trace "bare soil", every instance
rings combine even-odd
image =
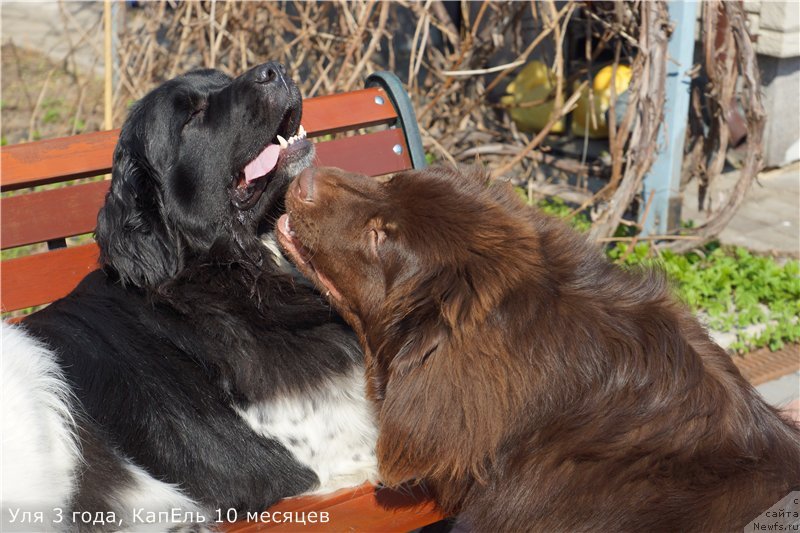
[[[64,136],[102,129],[103,119],[103,89],[102,80],[74,72],[37,51],[22,48],[11,43],[2,45],[2,65],[0,91],[0,133],[3,145]]]

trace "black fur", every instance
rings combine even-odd
[[[254,184],[255,192],[237,190],[238,173],[279,133],[287,137],[296,131],[300,118],[300,94],[280,65],[266,63],[233,80],[215,70],[196,71],[161,85],[136,104],[124,126],[114,156],[113,180],[96,229],[102,269],[87,276],[71,294],[23,321],[28,330],[54,348],[83,409],[115,448],[160,480],[178,484],[192,497],[208,507],[259,510],[279,499],[311,489],[319,481],[313,472],[297,462],[279,442],[258,436],[233,408],[313,388],[320,382],[363,363],[352,333],[311,288],[294,284],[290,276],[279,271],[259,238],[281,210],[285,187],[300,166],[310,161],[312,148],[294,160],[287,156],[270,175]]]

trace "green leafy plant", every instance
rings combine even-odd
[[[656,256],[648,243],[637,243],[631,251],[628,243],[618,243],[607,251],[609,258],[626,266],[644,265],[662,267],[675,283],[676,295],[692,309],[704,316],[709,327],[715,330],[736,333],[737,339],[730,348],[740,351],[766,346],[773,350],[780,349],[787,342],[800,342],[800,262],[788,259],[782,263],[771,257],[755,255],[742,247],[722,247],[716,242],[695,253],[677,254],[665,249]]]
[[[588,216],[584,213],[579,213],[571,215],[574,208],[564,202],[561,198],[555,197],[549,197],[537,202],[537,207],[542,211],[549,214],[563,218],[575,229],[581,231],[588,231],[591,226],[591,222]]]

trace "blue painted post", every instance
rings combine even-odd
[[[678,225],[679,220],[669,221],[670,206],[679,215],[681,198],[679,189],[685,137],[690,99],[690,79],[686,73],[692,67],[695,41],[695,27],[699,4],[695,1],[673,0],[668,3],[670,15],[674,28],[668,47],[667,77],[665,91],[666,101],[665,105],[664,126],[659,134],[659,145],[660,151],[649,173],[644,177],[643,192],[644,203],[640,212],[640,218],[644,213],[644,207],[652,192],[655,191],[646,221],[640,221],[643,226],[642,235],[664,235],[668,229],[668,221]]]

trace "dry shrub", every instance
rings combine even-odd
[[[115,123],[119,123],[128,104],[159,82],[195,67],[214,67],[234,76],[267,59],[284,62],[306,97],[361,88],[368,73],[388,69],[402,78],[414,103],[426,150],[439,160],[487,164],[498,175],[510,176],[533,193],[548,194],[554,181],[561,184],[560,191],[577,191],[581,210],[591,210],[593,217],[592,237],[609,238],[641,193],[641,183],[656,156],[658,129],[663,120],[667,49],[670,30],[666,1],[594,2],[520,2],[498,1],[446,3],[435,0],[384,2],[358,0],[325,2],[143,2],[143,9],[126,11],[119,38],[119,82],[115,96]],[[610,116],[609,160],[587,162],[553,157],[548,151],[550,127],[570,112],[579,95],[573,86],[592,75],[592,62],[610,53],[615,63],[629,65],[633,71],[627,108],[619,123],[615,120],[613,103]],[[531,135],[518,131],[498,103],[499,95],[520,66],[536,56],[553,66],[556,77],[555,106],[545,130]],[[585,35],[582,65],[577,67],[564,54],[577,35]],[[589,191],[586,179],[573,179],[600,176],[606,185]],[[741,11],[740,4],[726,1],[726,10]],[[737,34],[735,55],[742,47],[742,35]],[[694,245],[709,236],[701,233]]]

